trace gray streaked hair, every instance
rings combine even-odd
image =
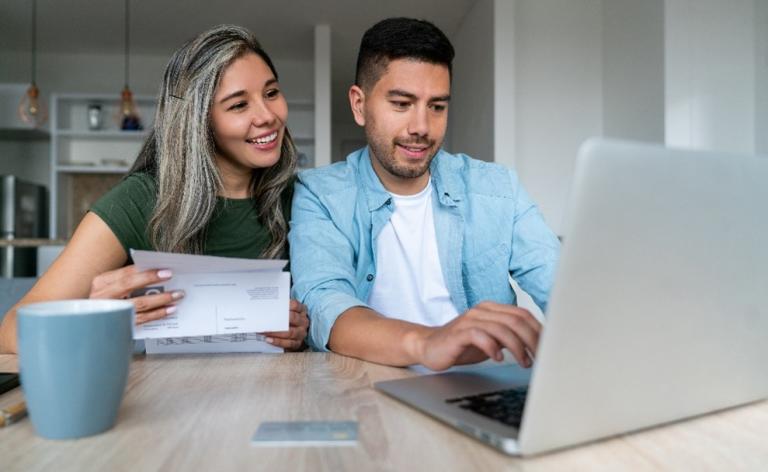
[[[187,43],[174,53],[166,67],[159,94],[153,127],[130,172],[146,172],[154,176],[157,184],[157,199],[148,227],[148,234],[151,243],[157,251],[199,254],[203,252],[207,226],[213,215],[217,196],[224,188],[215,158],[216,146],[210,125],[210,112],[216,87],[225,68],[235,60],[248,53],[255,53],[265,61],[277,79],[278,75],[271,60],[250,31],[239,26],[220,25],[202,33]],[[285,254],[288,225],[283,213],[282,195],[291,182],[296,165],[296,148],[286,127],[282,143],[280,159],[273,167],[253,170],[251,192],[259,220],[269,232],[272,241],[260,255],[266,258],[277,258]]]

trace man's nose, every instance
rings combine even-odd
[[[427,107],[414,107],[410,119],[408,129],[408,133],[412,135],[423,136],[427,136],[429,132],[429,119]]]

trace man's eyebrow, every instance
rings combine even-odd
[[[405,91],[398,89],[394,89],[387,92],[387,98],[399,97],[406,98],[412,100],[417,100],[418,98],[415,94]],[[429,103],[440,102],[449,102],[451,97],[450,95],[445,95],[441,96],[433,97],[429,99]]]
[[[389,90],[386,94],[388,98],[395,97],[400,97],[407,98],[413,100],[417,99],[417,96],[415,94],[398,89],[392,89],[394,90]]]

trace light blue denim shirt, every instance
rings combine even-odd
[[[432,161],[430,168],[433,189],[434,224],[443,277],[457,312],[462,313],[483,300],[515,305],[516,298],[508,280],[509,273],[543,311],[546,307],[559,254],[559,242],[519,182],[514,172],[502,166],[473,159],[463,154],[453,155],[441,150]],[[307,305],[311,321],[308,342],[313,349],[326,351],[331,330],[338,316],[351,307],[365,306],[376,275],[376,239],[394,211],[393,201],[374,171],[366,147],[349,155],[345,162],[301,172],[295,187],[289,236],[291,269],[293,276],[293,297]]]

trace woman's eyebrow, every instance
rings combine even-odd
[[[246,94],[245,90],[238,90],[226,96],[219,101],[219,103],[223,103],[233,98],[245,95]]]

